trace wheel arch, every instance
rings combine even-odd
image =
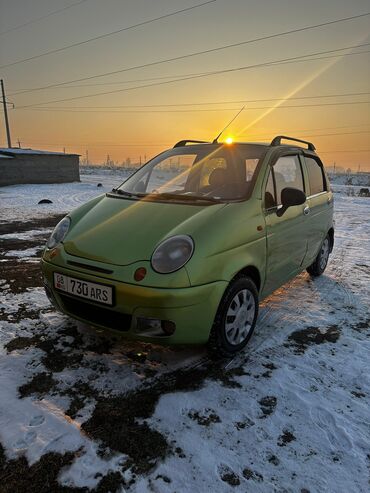
[[[242,276],[251,278],[252,282],[253,281],[256,286],[258,293],[260,292],[261,286],[261,276],[259,271],[258,268],[252,265],[248,265],[240,270],[234,275],[233,279],[237,278]]]

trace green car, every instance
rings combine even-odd
[[[324,273],[334,241],[333,216],[333,197],[323,165],[311,143],[278,135],[270,144],[182,141],[148,162],[116,189],[91,200],[66,216],[55,228],[44,251],[42,261],[45,289],[52,303],[65,314],[100,328],[110,329],[127,337],[155,343],[162,342],[174,344],[208,344],[221,355],[231,355],[242,349],[251,337],[257,320],[259,301],[305,269],[314,277]],[[282,144],[282,139],[297,143]]]

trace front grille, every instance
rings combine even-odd
[[[80,262],[72,261],[68,260],[67,262],[68,264],[73,266],[78,267],[85,269],[107,274],[112,274],[113,272],[113,270],[108,269],[100,267],[89,265]]]
[[[79,299],[72,298],[63,294],[59,293],[58,294],[62,301],[64,309],[71,314],[81,318],[89,322],[93,325],[99,325],[119,331],[128,331],[130,328],[132,319],[131,315],[121,313],[86,302]]]

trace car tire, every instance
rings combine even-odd
[[[230,283],[223,296],[219,305],[211,331],[209,341],[209,349],[211,353],[219,357],[231,357],[244,348],[250,339],[255,328],[259,307],[258,292],[255,284],[250,278],[243,276],[238,276]]]
[[[320,276],[325,270],[327,265],[330,252],[331,245],[331,241],[329,235],[327,235],[322,244],[319,252],[316,258],[312,264],[306,269],[309,274],[314,277]]]

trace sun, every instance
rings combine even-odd
[[[225,143],[230,145],[231,144],[233,143],[233,138],[231,137],[227,137],[225,141]]]

